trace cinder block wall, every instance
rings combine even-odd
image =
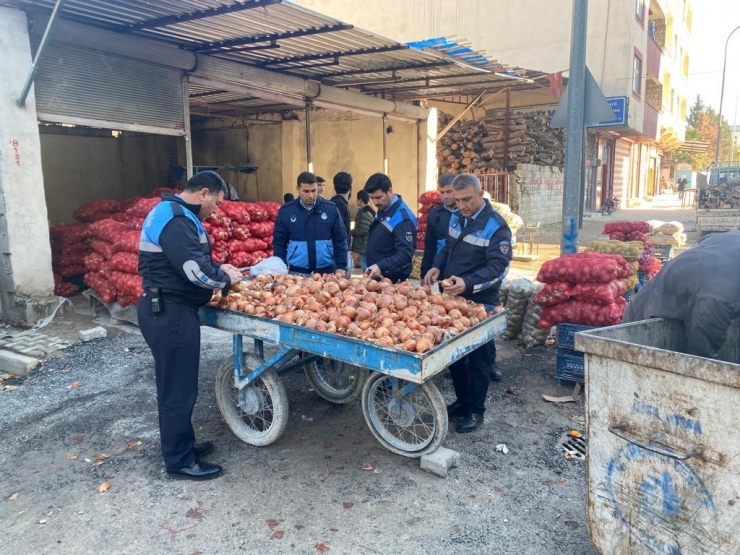
[[[539,221],[542,225],[561,222],[562,216],[562,209],[564,178],[563,173],[558,167],[538,166],[530,164],[519,164],[516,170],[510,174],[509,184],[510,188],[512,209],[521,216],[525,223]]]

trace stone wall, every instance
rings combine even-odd
[[[562,208],[564,179],[563,172],[556,166],[538,166],[530,164],[519,164],[514,172],[510,173],[509,183],[512,209],[521,216],[525,223],[539,221],[542,225],[560,222],[562,217]]]

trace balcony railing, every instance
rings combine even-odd
[[[646,70],[647,74],[659,80],[660,73],[661,51],[658,45],[652,37],[648,37],[647,54],[647,63]]]

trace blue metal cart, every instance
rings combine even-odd
[[[219,370],[216,382],[216,396],[221,413],[233,433],[244,442],[256,446],[266,446],[277,440],[287,426],[288,414],[287,396],[279,375],[303,368],[318,394],[331,402],[346,403],[361,395],[363,413],[372,433],[381,444],[394,453],[413,458],[418,458],[437,449],[447,435],[448,423],[444,399],[431,378],[474,349],[490,341],[506,329],[506,313],[497,314],[422,354],[407,352],[351,338],[214,307],[200,308],[201,324],[233,333],[233,355]],[[264,359],[264,342],[279,345],[278,353]],[[243,337],[254,339],[254,353],[244,353]]]

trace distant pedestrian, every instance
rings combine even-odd
[[[347,234],[348,245],[351,245],[350,222],[350,212],[348,203],[351,193],[353,180],[351,175],[346,172],[338,172],[333,179],[334,190],[336,194],[330,199],[337,207],[342,218]],[[351,252],[348,251],[347,273],[349,277],[352,274],[353,264]]]
[[[352,252],[359,254],[363,273],[367,268],[367,262],[366,255],[369,231],[375,216],[375,212],[369,204],[370,200],[369,194],[364,189],[357,192],[357,200],[358,210],[355,219],[355,225],[352,231]]]
[[[316,176],[316,180],[318,195],[319,197],[323,198],[323,196],[325,185],[325,180],[324,178],[320,176]]]
[[[679,200],[683,200],[684,194],[687,187],[687,180],[685,176],[683,176],[679,179],[677,189],[678,190]]]

